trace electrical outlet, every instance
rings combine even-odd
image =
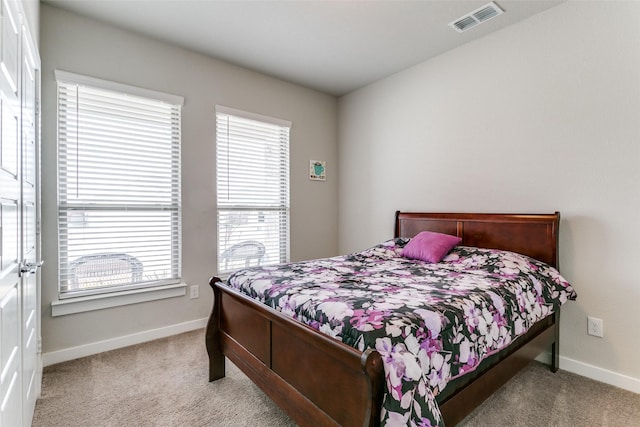
[[[598,318],[590,317],[588,317],[588,334],[594,336],[599,337],[603,337],[603,320]]]
[[[199,298],[199,285],[191,285],[190,288],[190,298],[193,299]]]

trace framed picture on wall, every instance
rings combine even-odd
[[[310,180],[322,181],[326,181],[326,161],[310,160],[309,175]]]

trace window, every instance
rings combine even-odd
[[[64,298],[179,283],[181,262],[180,146],[182,98],[175,96],[59,71],[55,72],[58,85],[58,153],[59,159],[58,188],[59,278],[60,299]]]
[[[218,273],[223,275],[237,269],[249,266],[275,264],[289,261],[289,140],[290,122],[217,106],[216,111],[217,226],[218,232]]]

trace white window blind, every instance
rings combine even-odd
[[[58,142],[59,170],[58,174],[59,288],[61,298],[180,282],[181,246],[180,155],[182,98],[56,70],[58,86]]]
[[[218,271],[222,275],[243,267],[281,263],[289,261],[289,135],[291,123],[283,120],[266,117],[224,107],[216,106],[216,165],[217,187]]]

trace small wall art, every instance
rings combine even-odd
[[[310,180],[322,181],[326,181],[326,161],[310,160],[309,175]]]

